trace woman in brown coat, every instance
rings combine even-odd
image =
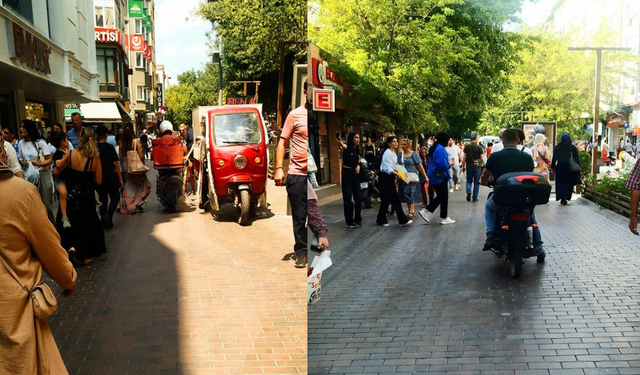
[[[74,292],[77,275],[65,251],[60,244],[60,239],[55,229],[47,217],[47,213],[36,187],[23,179],[14,177],[7,167],[5,148],[0,143],[0,256],[11,270],[18,276],[22,284],[30,288],[40,283],[39,278],[43,270],[65,290],[64,295],[69,297]],[[35,319],[33,306],[28,294],[0,261],[0,351],[0,374],[43,375],[64,375],[68,374],[46,320]]]

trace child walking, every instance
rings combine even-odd
[[[58,131],[52,133],[50,136],[50,142],[56,149],[56,150],[52,158],[54,167],[53,172],[54,187],[58,194],[59,200],[59,207],[62,217],[62,226],[66,229],[71,227],[71,224],[67,216],[67,191],[65,181],[66,169],[61,171],[58,168],[57,162],[62,159],[69,149],[69,142],[67,136],[64,132]]]

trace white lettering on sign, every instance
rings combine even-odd
[[[95,41],[99,43],[120,43],[120,32],[119,30],[99,28],[95,28]]]

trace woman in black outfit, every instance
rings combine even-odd
[[[551,167],[556,177],[556,201],[560,200],[562,205],[567,205],[567,201],[571,200],[574,187],[579,182],[580,172],[571,170],[571,158],[579,167],[580,163],[577,149],[572,143],[569,134],[562,134],[560,143],[554,147]]]
[[[389,136],[383,146],[383,153],[380,166],[379,179],[379,187],[381,198],[381,203],[377,217],[376,224],[386,227],[389,226],[386,215],[390,204],[395,211],[400,226],[404,226],[412,223],[413,221],[408,219],[403,211],[398,193],[396,189],[397,163],[397,156],[396,151],[398,147],[398,141],[396,136]]]
[[[342,180],[342,190],[345,220],[347,228],[355,228],[362,225],[361,210],[360,179],[360,168],[359,164],[360,152],[359,148],[360,142],[360,136],[354,132],[350,132],[347,137],[347,146],[343,153]],[[355,219],[354,216],[354,208],[355,210]]]

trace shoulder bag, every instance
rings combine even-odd
[[[581,170],[581,168],[579,164],[574,160],[572,156],[569,159],[569,168],[571,172],[580,172]]]
[[[136,142],[134,139],[133,144],[133,149],[128,151],[127,152],[127,172],[130,174],[135,174],[139,175],[146,174],[148,170],[148,167],[146,167],[140,158],[137,152]]]
[[[28,294],[31,299],[34,310],[34,316],[38,319],[46,319],[56,311],[57,307],[57,300],[51,288],[43,281],[42,274],[42,267],[40,270],[38,279],[40,283],[35,285],[31,290],[25,285],[23,285],[19,278],[11,268],[7,264],[0,255],[0,260],[9,273],[10,273],[22,288]]]
[[[407,182],[410,183],[419,183],[419,177],[417,173],[412,172],[408,172],[407,175]],[[404,165],[404,152],[402,152],[401,155],[401,165],[405,166]],[[413,153],[412,156],[413,158]]]

